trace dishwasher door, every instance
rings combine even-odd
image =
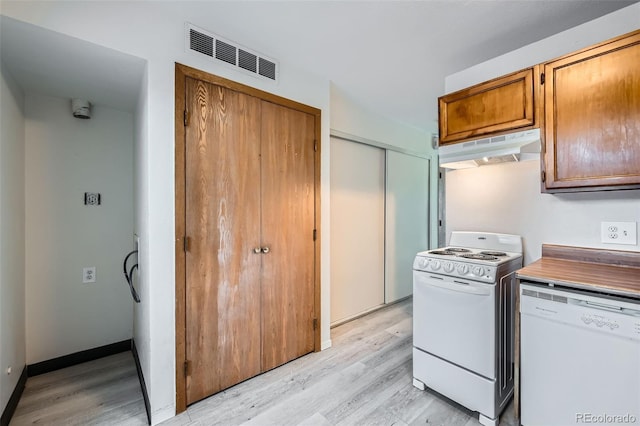
[[[629,299],[611,298],[566,290],[559,290],[544,286],[520,284],[521,341],[521,425],[526,426],[561,426],[581,424],[640,424],[640,302]]]

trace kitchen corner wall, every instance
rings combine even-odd
[[[24,95],[2,65],[0,71],[0,293],[0,414],[4,411],[10,397],[16,386],[26,362],[25,346],[26,344],[24,270],[24,235],[25,231],[24,208],[25,195],[24,188],[24,161],[25,155],[24,142],[25,136]],[[11,374],[7,374],[7,367],[13,368]]]
[[[540,164],[537,160],[519,163],[509,163],[463,170],[448,171],[446,175],[446,217],[447,241],[452,230],[478,230],[518,234],[524,236],[525,252],[525,265],[540,257],[543,243],[626,250],[640,251],[640,245],[603,244],[600,240],[600,221],[640,221],[640,190],[594,192],[566,194],[543,194],[540,190]],[[447,77],[445,81],[446,92],[449,93],[562,55],[637,29],[640,15],[640,4],[634,4],[617,11]]]
[[[133,217],[133,114],[99,106],[92,107],[92,119],[83,120],[72,117],[69,99],[27,93],[25,99],[26,211],[26,297],[27,363],[32,364],[76,352],[128,339],[132,336],[133,302],[122,272],[122,258],[132,248]],[[97,192],[101,194],[101,206],[84,206],[84,192]],[[96,266],[96,283],[82,283],[82,268]]]
[[[601,244],[600,239],[600,221],[640,221],[640,190],[555,194],[540,194],[539,175],[540,165],[536,160],[519,163],[509,163],[447,172],[445,193],[446,197],[447,240],[453,230],[477,230],[523,235],[525,248],[525,265],[541,257],[541,247],[542,243],[640,251],[640,246]]]
[[[430,179],[429,210],[430,219],[429,229],[430,247],[437,247],[438,229],[437,225],[438,209],[438,174],[436,153],[431,146],[431,135],[438,132],[436,122],[430,132],[425,132],[419,129],[399,123],[369,111],[364,107],[353,102],[343,90],[332,83],[331,88],[331,130],[399,148],[399,149],[428,156],[431,161]]]

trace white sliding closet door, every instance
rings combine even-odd
[[[390,303],[412,294],[412,267],[416,252],[428,250],[428,232],[429,160],[393,151],[387,151],[386,174],[386,222],[385,295],[385,303]]]
[[[384,225],[385,151],[379,148],[335,138],[331,138],[330,156],[331,264],[331,323],[339,322],[356,316],[384,304]]]

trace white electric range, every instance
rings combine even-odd
[[[417,253],[413,266],[413,385],[423,390],[428,387],[473,411],[478,411],[481,424],[494,426],[513,393],[514,373],[513,369],[515,298],[515,271],[522,267],[522,238],[516,235],[479,232],[453,232],[448,247]]]

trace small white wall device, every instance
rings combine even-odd
[[[72,112],[74,117],[82,119],[91,119],[91,105],[89,101],[81,99],[75,98],[71,101],[72,105]]]

